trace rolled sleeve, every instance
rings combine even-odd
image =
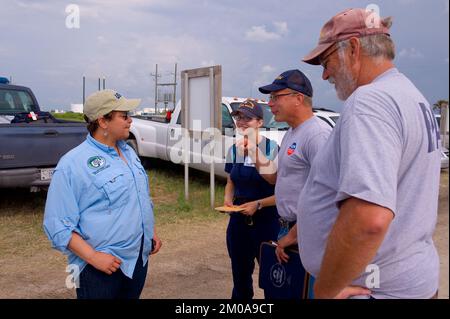
[[[49,188],[45,208],[44,219],[43,224],[44,230],[47,236],[52,243],[52,247],[66,254],[70,253],[67,247],[74,231],[81,234],[81,233],[78,227],[79,217],[79,208],[67,172],[61,169],[57,169],[54,173],[51,184]]]

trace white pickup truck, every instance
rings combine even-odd
[[[181,111],[181,102],[178,103],[169,117],[157,116],[133,116],[133,122],[130,129],[130,133],[128,144],[134,148],[137,154],[141,157],[145,157],[156,158],[173,162],[179,164],[184,164],[181,152],[183,146],[180,109]],[[227,175],[224,170],[225,159],[228,149],[234,143],[234,133],[235,123],[230,113],[238,108],[245,99],[241,98],[223,97],[221,106],[222,114],[222,137],[221,152],[215,153],[214,165],[214,170],[215,174],[223,177]],[[267,102],[260,100],[258,102],[264,106],[264,125],[261,131],[262,135],[273,140],[280,144],[285,133],[289,127],[285,122],[275,122]],[[206,172],[210,172],[210,165],[209,158],[205,162],[204,150],[209,141],[198,139],[190,139],[190,155],[189,166],[196,169]],[[333,127],[340,115],[330,110],[322,109],[314,109],[315,115]]]

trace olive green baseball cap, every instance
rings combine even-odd
[[[87,98],[83,107],[83,112],[90,121],[94,121],[102,116],[111,112],[112,111],[129,111],[133,110],[138,107],[141,102],[141,99],[127,99],[120,94],[113,90],[104,90],[98,91],[92,94]]]

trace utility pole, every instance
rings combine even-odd
[[[175,109],[176,103],[176,97],[177,75],[177,63],[175,63],[175,72],[173,73],[174,77],[174,81],[171,83],[158,83],[158,77],[161,77],[162,75],[158,73],[158,66],[156,63],[156,70],[155,74],[151,73],[151,76],[154,77],[155,85],[155,115],[157,112],[157,105],[158,101],[160,102],[162,101],[158,99],[158,87],[167,86],[173,86],[173,94],[174,95],[170,96],[170,93],[164,92],[164,102],[166,107],[168,102],[172,99],[173,104],[173,109]],[[166,99],[167,96],[167,101]]]
[[[83,107],[85,103],[85,77],[83,74],[83,91],[82,89],[83,93]]]
[[[105,90],[106,86],[106,80],[104,76],[103,78],[103,90]]]
[[[174,81],[174,85],[173,98],[173,110],[175,109],[176,103],[176,93],[177,77],[177,63],[175,63]]]
[[[158,77],[162,77],[160,76],[162,75],[158,74],[158,64],[156,64],[156,70],[154,74],[152,73],[149,74],[153,77],[154,77],[155,85],[155,114],[157,114],[157,104],[158,94],[157,90],[158,86]]]

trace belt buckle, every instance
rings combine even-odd
[[[288,228],[289,226],[289,222],[286,220],[282,218],[280,218],[279,221],[281,227],[284,228]]]

